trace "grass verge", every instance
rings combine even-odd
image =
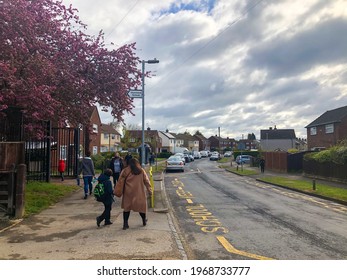
[[[232,167],[229,165],[221,165],[220,167],[225,169],[229,171],[237,174],[246,176],[255,175],[259,174],[260,173],[252,169],[243,168],[241,169],[240,165],[239,168],[232,166]]]
[[[270,176],[268,177],[264,177],[260,180],[273,184],[283,186],[299,190],[304,192],[317,194],[322,196],[331,198],[336,199],[347,202],[347,189],[344,189],[327,185],[316,183],[316,190],[313,190],[312,182],[303,180],[297,180],[285,178],[285,177]]]
[[[38,213],[61,200],[65,196],[80,188],[76,186],[69,186],[57,184],[42,182],[31,181],[27,183],[25,195],[25,211],[24,218],[34,214]]]

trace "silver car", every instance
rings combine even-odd
[[[184,162],[183,162],[181,157],[179,156],[171,156],[167,159],[166,164],[166,171],[175,170],[179,171],[184,172]]]

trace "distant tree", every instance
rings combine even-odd
[[[81,22],[76,14],[77,10],[63,5],[61,1],[49,0],[37,0],[33,1],[23,0],[0,1],[0,114],[4,115],[4,110],[10,106],[19,107],[22,111],[26,120],[26,129],[35,130],[34,124],[40,120],[52,120],[62,124],[67,119],[71,125],[86,124],[89,120],[88,113],[93,106],[98,103],[105,112],[110,108],[112,115],[119,121],[123,121],[124,112],[132,113],[133,105],[132,100],[126,95],[129,88],[141,86],[141,73],[138,69],[139,58],[135,56],[135,43],[126,45],[114,50],[108,50],[104,45],[102,31],[94,38],[85,33],[86,25]]]
[[[249,133],[247,137],[247,140],[256,140],[256,137],[254,133],[249,134],[251,133]]]
[[[198,129],[194,134],[194,136],[198,136],[196,135],[202,136],[203,135]]]
[[[126,126],[124,124],[123,129],[123,136],[121,139],[121,145],[123,149],[136,148],[137,148],[141,145],[141,141],[140,141],[137,139],[135,139],[135,143],[131,137],[129,131],[134,130],[140,130],[138,126],[136,125],[130,124]]]

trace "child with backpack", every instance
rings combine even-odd
[[[112,204],[114,200],[113,197],[113,191],[112,184],[110,180],[110,178],[112,175],[112,170],[110,169],[106,169],[103,174],[102,174],[97,178],[98,182],[94,189],[94,195],[98,201],[102,202],[104,205],[104,210],[102,214],[100,216],[96,217],[96,223],[99,228],[101,223],[104,219],[105,221],[104,226],[113,224],[110,220]]]

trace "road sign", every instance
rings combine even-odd
[[[126,94],[131,98],[142,98],[142,90],[131,90]]]

